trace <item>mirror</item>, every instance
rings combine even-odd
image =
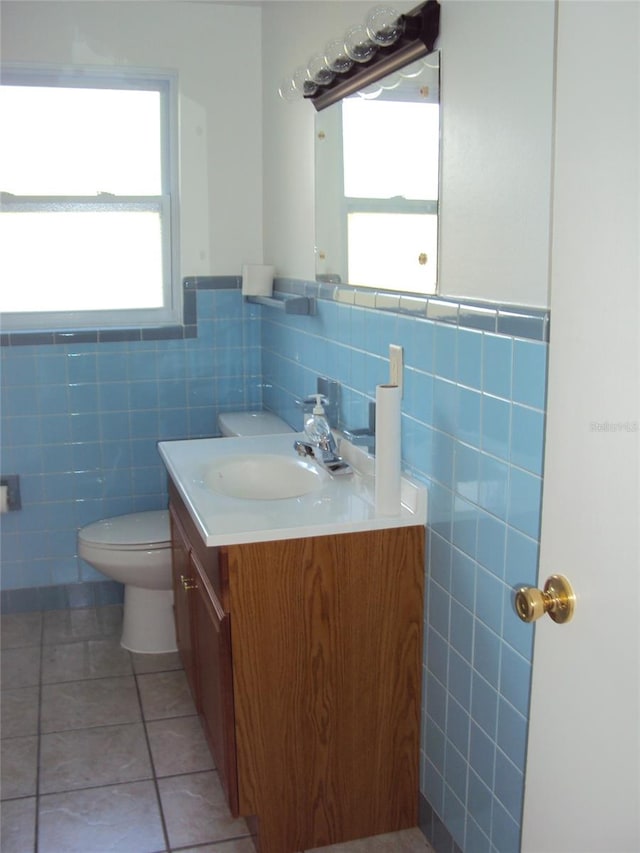
[[[439,95],[439,55],[436,51],[391,74],[374,84],[318,113],[315,118],[316,238],[316,278],[320,281],[419,294],[435,293],[437,277],[438,196],[440,118]]]

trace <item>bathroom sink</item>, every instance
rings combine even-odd
[[[304,432],[240,437],[190,439],[158,442],[159,452],[170,477],[170,491],[175,490],[183,501],[205,545],[213,547],[377,530],[401,526],[425,525],[427,517],[427,491],[424,485],[403,477],[402,483],[402,507],[396,516],[381,514],[376,511],[372,460],[367,454],[346,442],[340,445],[341,455],[354,467],[354,476],[334,476],[313,459],[297,456],[293,444],[295,440],[304,441]]]
[[[206,466],[203,478],[204,484],[213,491],[229,497],[258,500],[275,500],[302,496],[322,487],[328,475],[314,465],[301,459],[275,454],[242,454],[234,456],[223,457]]]

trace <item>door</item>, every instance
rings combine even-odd
[[[524,853],[631,852],[640,850],[639,809],[639,619],[638,488],[639,367],[638,356],[639,309],[640,87],[640,3],[559,1],[557,111],[551,280],[551,333],[548,410],[539,587],[551,573],[566,574],[578,596],[573,621],[559,626],[543,616],[536,627],[522,845]]]

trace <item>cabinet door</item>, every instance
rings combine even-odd
[[[291,853],[411,827],[417,824],[425,528],[413,527],[228,546],[229,599],[232,617],[233,659],[240,809],[243,814],[258,816],[261,853]]]
[[[234,817],[238,817],[238,791],[231,653],[231,638],[229,616],[224,610],[196,555],[192,553],[191,558],[197,578],[197,590],[195,596],[195,620],[196,624],[198,681],[200,692],[200,712],[205,732],[231,812]]]
[[[198,692],[196,678],[194,632],[191,615],[192,606],[191,600],[195,592],[195,577],[190,557],[190,546],[182,525],[173,506],[170,505],[170,514],[172,541],[172,570],[174,597],[174,612],[176,628],[176,636],[178,648],[193,697],[197,707],[199,708]]]

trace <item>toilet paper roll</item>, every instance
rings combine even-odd
[[[270,265],[246,264],[242,268],[242,294],[246,296],[250,295],[271,296],[273,288],[273,282],[275,267]]]
[[[378,515],[398,515],[401,510],[401,389],[395,385],[379,385],[376,389],[376,441],[375,464],[375,508]]]

